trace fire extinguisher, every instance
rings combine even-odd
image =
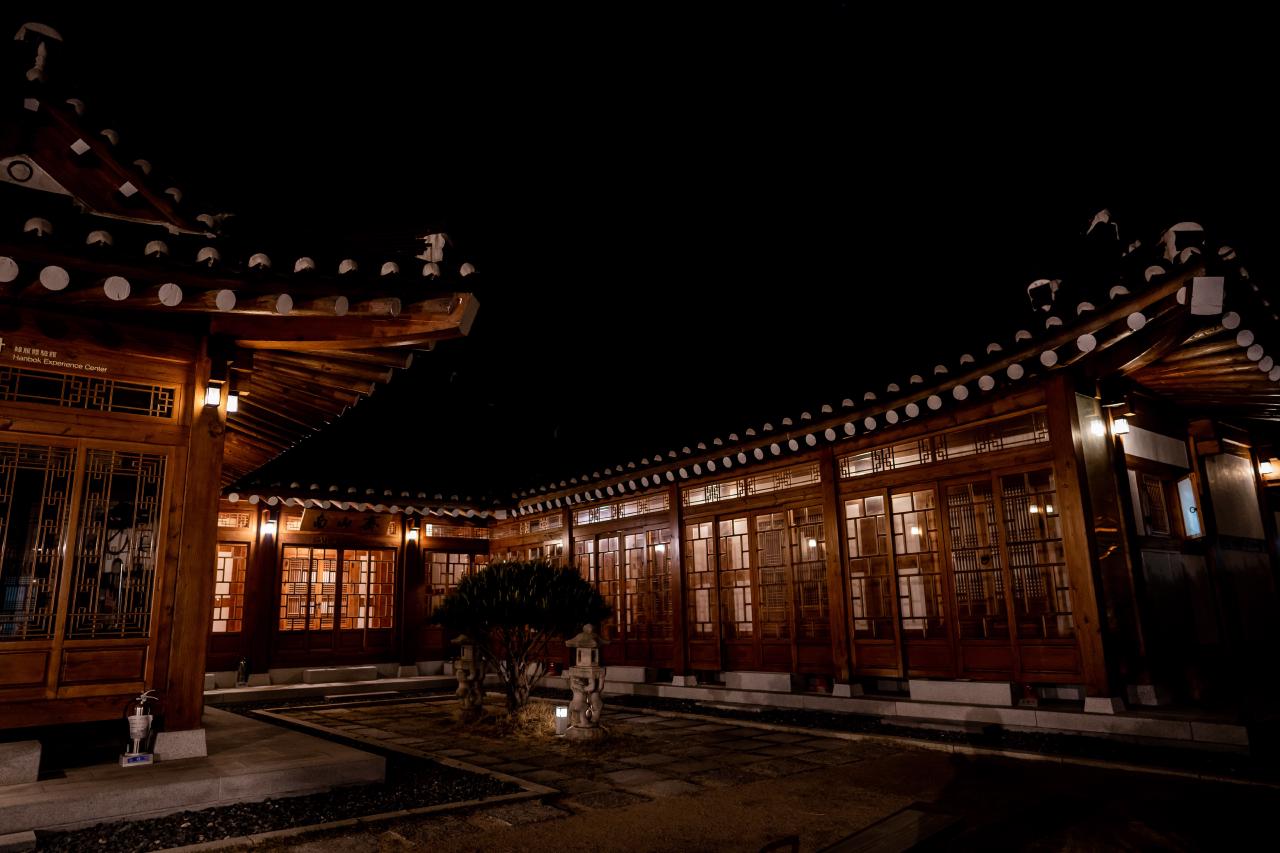
[[[120,766],[135,766],[152,764],[154,759],[152,749],[155,732],[155,719],[159,703],[154,691],[147,690],[129,702],[125,709],[125,718],[128,726],[129,738],[125,753],[120,756]]]

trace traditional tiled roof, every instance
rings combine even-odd
[[[1152,389],[1194,402],[1221,405],[1231,401],[1204,389],[1231,370],[1247,395],[1234,397],[1251,417],[1280,417],[1280,349],[1274,308],[1229,246],[1213,241],[1197,223],[1183,222],[1169,228],[1151,245],[1121,242],[1118,228],[1105,210],[1091,222],[1088,233],[1103,260],[1084,282],[1037,279],[1026,291],[1040,323],[1017,331],[1011,341],[990,341],[946,364],[937,364],[873,390],[785,418],[555,481],[510,494],[514,513],[525,514],[613,499],[620,495],[674,483],[713,477],[872,434],[892,443],[894,431],[916,421],[1007,393],[1037,379],[1068,368],[1091,369],[1099,381],[1112,372],[1122,373]],[[1154,360],[1176,349],[1183,360],[1219,356],[1219,361],[1189,375]],[[1076,304],[1062,304],[1073,290]]]
[[[150,161],[76,96],[59,65],[63,39],[46,25],[26,24],[17,32],[13,56],[20,58],[22,99],[0,106],[0,272],[0,300],[49,309],[127,317],[210,332],[214,378],[237,392],[240,409],[229,417],[224,462],[224,483],[243,477],[320,429],[412,363],[415,350],[430,350],[438,340],[468,334],[479,304],[468,290],[476,265],[445,233],[423,234],[418,242],[379,256],[334,255],[321,245],[305,256],[286,255],[265,241],[222,236],[229,213],[191,213],[179,187],[156,178]]]

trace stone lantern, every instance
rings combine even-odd
[[[603,706],[603,693],[606,670],[600,663],[600,651],[605,642],[595,634],[593,626],[585,625],[582,632],[566,642],[567,647],[574,649],[574,664],[568,671],[568,682],[573,695],[569,708],[569,728],[564,736],[573,739],[592,740],[604,738],[607,732],[598,725]]]
[[[473,721],[483,714],[483,702],[484,664],[470,638],[463,634],[455,638],[452,642],[460,647],[460,655],[453,663],[454,673],[459,684],[455,694],[460,699],[463,721]]]

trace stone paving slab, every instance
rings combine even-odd
[[[696,793],[702,790],[701,786],[677,779],[666,779],[639,786],[631,789],[647,796],[654,798],[677,796]]]
[[[779,744],[772,746],[768,746],[758,750],[759,754],[781,757],[787,757],[800,755],[816,751],[808,747],[797,745]]]
[[[622,758],[621,761],[627,764],[638,766],[649,766],[669,763],[675,760],[675,756],[655,753],[650,753]]]
[[[605,774],[603,778],[617,785],[624,786],[633,786],[660,780],[668,777],[655,771],[642,768],[633,768]]]

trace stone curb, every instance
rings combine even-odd
[[[458,811],[538,798],[543,795],[534,792],[527,791],[518,793],[499,795],[494,797],[439,804],[412,809],[400,810],[318,824],[313,824],[171,848],[166,848],[156,853],[193,853],[245,846],[254,847],[265,843],[309,834],[349,828],[420,815]]]
[[[460,801],[356,817],[333,822],[307,825],[165,849],[157,853],[190,853],[256,846],[270,841],[420,815],[457,811],[559,795],[559,790],[504,773],[424,751],[371,738],[362,738],[275,713],[270,708],[251,711],[251,716],[265,718],[276,724],[291,728],[322,732],[329,738],[353,744],[401,753],[517,785],[524,791],[479,799]],[[430,697],[408,697],[399,699],[378,700],[357,704],[374,705],[420,701]],[[288,710],[298,710],[309,707],[328,708],[333,706],[321,704],[312,706],[290,706]]]
[[[1183,778],[1216,783],[1223,783],[1280,790],[1280,782],[1246,779],[1209,773],[1149,766],[1099,759],[1081,758],[1029,751],[944,743],[893,735],[886,735],[803,727],[673,711],[606,704],[608,709],[626,713],[638,711],[656,716],[716,723],[763,730],[828,737],[852,741],[870,741],[962,755],[988,756],[1082,766]]]

